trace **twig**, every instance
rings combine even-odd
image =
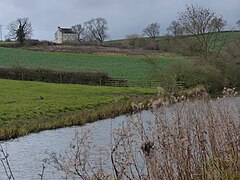
[[[40,180],[43,180],[43,178],[45,170],[46,167],[44,163],[42,165],[42,170],[41,174],[37,174],[40,176]]]
[[[0,149],[1,155],[4,157],[1,157],[1,162],[4,168],[4,170],[8,179],[11,180],[15,180],[14,176],[13,175],[12,171],[8,158],[8,154],[6,153],[5,152],[1,144],[0,145]]]

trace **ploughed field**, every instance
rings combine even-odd
[[[129,80],[144,80],[148,79],[149,71],[151,71],[151,65],[148,60],[147,56],[138,56],[116,55],[109,55],[103,54],[99,55],[91,54],[64,53],[60,52],[44,52],[24,50],[20,49],[8,48],[0,48],[0,67],[3,68],[15,67],[34,68],[43,68],[55,70],[68,71],[95,72],[106,72],[110,77],[119,78],[123,78]],[[154,59],[160,67],[164,68],[164,67],[178,63],[186,62],[186,58],[179,56],[169,56],[155,56]]]

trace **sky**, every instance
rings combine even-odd
[[[97,17],[102,17],[107,20],[109,29],[108,31],[109,39],[118,39],[125,38],[127,35],[136,33],[138,34],[142,34],[142,30],[149,24],[155,22],[160,23],[160,32],[162,36],[167,33],[166,29],[170,24],[172,20],[176,20],[178,12],[184,11],[187,5],[199,5],[214,10],[218,15],[222,15],[228,23],[228,30],[236,26],[236,21],[240,19],[240,0],[0,0],[0,25],[2,25],[3,33],[3,38],[8,34],[7,25],[18,18],[28,17],[32,24],[33,30],[33,39],[46,40],[54,40],[54,34],[58,26],[63,27],[70,27],[76,24],[83,24],[84,22]]]

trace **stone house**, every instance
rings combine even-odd
[[[58,27],[57,31],[55,33],[55,38],[54,42],[60,44],[66,42],[77,42],[77,34],[74,32],[73,31],[71,28],[64,28]]]

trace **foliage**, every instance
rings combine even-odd
[[[145,40],[141,35],[137,34],[130,34],[132,35],[127,35],[124,42],[123,43],[126,47],[131,48],[138,48],[142,45],[140,44],[145,44],[141,42],[144,42]]]
[[[193,87],[199,84],[203,84],[210,93],[215,93],[219,91],[223,88],[224,84],[223,81],[223,77],[220,70],[219,70],[215,67],[208,64],[195,64],[193,63],[192,65],[188,65],[184,66],[180,65],[176,67],[171,70],[169,70],[169,72],[174,73],[177,80],[185,83],[185,88]]]
[[[239,50],[240,42],[240,38],[237,38],[236,36],[235,40],[229,41],[226,43],[224,51],[220,54],[221,55],[209,57],[208,62],[220,69],[224,78],[224,85],[227,87],[240,87],[240,70],[239,72],[240,66],[240,54]]]
[[[221,92],[224,86],[227,87],[240,87],[240,55],[239,51],[240,39],[240,32],[227,32],[223,33],[220,33],[219,36],[228,36],[224,46],[220,54],[209,56],[204,60],[199,57],[192,58],[191,63],[188,61],[177,63],[167,67],[163,68],[157,64],[155,59],[151,59],[147,58],[146,61],[151,68],[149,70],[149,79],[158,79],[162,82],[162,86],[171,91],[175,91],[176,89],[177,82],[183,82],[186,88],[193,87],[198,84],[202,84],[206,87],[209,92],[214,94]],[[182,42],[191,40],[191,37],[179,38],[174,40],[170,38],[171,43],[173,43],[173,47],[177,48],[177,40]],[[184,46],[185,50],[187,50],[187,46]]]
[[[121,45],[119,46],[123,46],[125,48],[135,49],[150,50],[159,50],[159,43],[153,38],[145,38],[141,35],[137,34],[129,34],[131,35],[127,35],[125,39],[123,41],[119,41],[121,42]],[[147,54],[149,53],[144,53]]]
[[[32,81],[37,81],[54,83],[73,84],[98,85],[106,85],[106,81],[111,78],[105,73],[97,72],[71,72],[55,71],[47,69],[28,69],[20,67],[16,67],[18,68],[0,68],[0,78],[5,79],[21,80]]]
[[[184,83],[183,84],[185,88],[188,88],[194,87],[197,85],[202,84],[206,88],[208,92],[213,93],[214,93],[218,92],[222,90],[225,84],[224,83],[224,77],[222,71],[217,67],[213,64],[211,64],[207,62],[202,62],[201,59],[196,59],[189,62],[176,63],[174,65],[163,68],[157,64],[155,59],[149,59],[149,58],[145,61],[152,67],[149,72],[149,79],[158,79],[161,83],[160,85],[165,89],[172,92],[177,90],[178,88],[178,82]]]

